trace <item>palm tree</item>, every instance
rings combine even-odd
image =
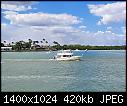
[[[53,43],[57,45],[59,45],[59,43],[55,41]]]
[[[39,41],[41,42],[41,47],[43,47],[43,41]]]
[[[45,41],[46,45],[48,50],[50,50],[48,43],[48,41]]]
[[[48,45],[48,41],[45,41],[46,45],[47,47]]]
[[[20,49],[25,49],[25,41],[22,40],[18,42],[20,43],[18,44],[20,47]]]
[[[44,37],[43,40],[44,41],[45,41]]]
[[[8,45],[9,46],[11,46],[10,42]]]
[[[32,43],[32,40],[30,39],[28,39],[29,43]]]
[[[25,41],[22,40],[18,42],[22,43]]]
[[[4,47],[4,45],[5,44],[1,43],[1,47]]]
[[[29,43],[29,49],[31,49],[32,40],[30,39],[28,39]]]
[[[33,41],[33,45],[35,45],[36,41]]]
[[[21,50],[22,49],[22,45],[21,41],[17,42],[16,41],[15,49],[17,50]]]
[[[13,45],[16,43],[12,42],[10,43]]]
[[[48,41],[46,41],[46,44],[48,44]]]
[[[7,46],[6,41],[4,41],[4,46]]]
[[[61,48],[60,44],[58,42],[54,41],[53,43],[55,44],[54,48],[58,50]]]
[[[13,42],[11,42],[12,49],[15,50],[15,43]]]

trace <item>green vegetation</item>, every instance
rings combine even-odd
[[[63,50],[69,49],[73,50],[77,49],[82,50],[88,49],[89,50],[125,50],[126,48],[126,46],[125,45],[121,46],[97,46],[83,45],[67,45],[59,46],[61,45],[56,45],[52,47],[55,48],[58,50],[65,49]]]
[[[47,39],[43,39],[42,42],[41,40],[39,45],[39,41],[32,41],[31,39],[27,39],[29,40],[26,42],[22,40],[23,41],[13,42],[8,44],[7,45],[5,40],[2,44],[1,42],[1,47],[5,47],[7,46],[12,47],[12,50],[15,51],[42,51],[57,50],[63,50],[61,49],[66,50],[66,49],[77,50],[75,49],[83,50],[87,50],[85,49],[90,50],[124,50],[126,49],[126,45],[120,46],[99,46],[83,45],[78,45],[80,44],[72,45],[59,45],[61,44],[55,41],[52,43],[55,45],[51,46],[47,43],[49,42],[45,40]]]

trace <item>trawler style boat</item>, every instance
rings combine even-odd
[[[56,60],[70,60],[68,61],[80,60],[80,57],[82,56],[73,56],[73,54],[71,50],[63,50],[59,53],[57,53],[57,55],[53,58]]]

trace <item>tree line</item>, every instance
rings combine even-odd
[[[44,39],[39,42],[44,46],[42,46],[38,45],[39,41],[34,41],[30,39],[29,38],[27,42],[26,42],[22,40],[23,41],[13,42],[10,44],[9,42],[8,46],[13,47],[11,48],[15,51],[28,50],[36,50],[34,51],[39,50],[63,50],[61,49],[65,50],[67,49],[76,50],[76,49],[83,50],[87,50],[85,49],[92,50],[124,50],[126,49],[126,45],[118,46],[99,46],[83,45],[78,44],[72,45],[62,45],[56,41],[53,42],[54,45],[51,46],[49,45],[47,40],[45,39]],[[1,43],[1,47],[6,46],[4,45],[6,42],[5,40],[4,43]],[[48,46],[45,46],[42,44],[46,44]]]
[[[65,45],[61,46],[60,44],[58,45],[52,46],[58,50],[64,49],[63,50],[69,49],[74,50],[78,49],[79,50],[87,50],[85,49],[92,50],[125,50],[126,49],[126,45],[118,46],[98,46],[84,45]]]

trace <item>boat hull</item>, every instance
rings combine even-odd
[[[56,58],[56,60],[63,61],[71,61],[80,60],[80,56],[74,56],[70,57],[64,57]]]

